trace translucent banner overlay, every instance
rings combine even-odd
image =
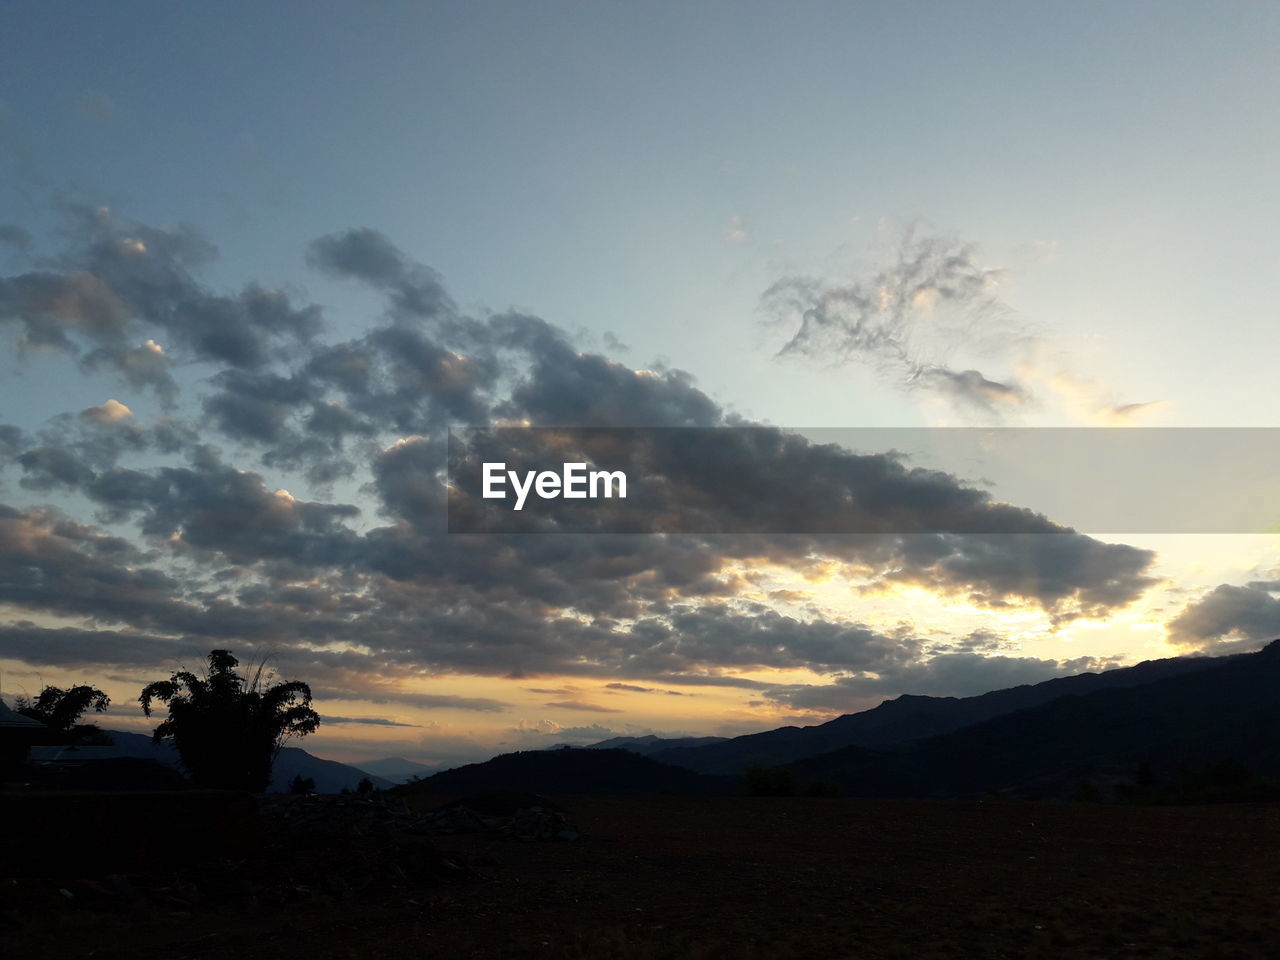
[[[788,429],[768,427],[664,428],[497,428],[452,429],[448,449],[448,528],[451,533],[905,534],[910,533],[1280,533],[1280,428],[842,428]]]

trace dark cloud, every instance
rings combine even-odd
[[[404,727],[415,728],[421,725],[396,721],[384,718],[370,717],[349,717],[320,715],[321,722],[327,724],[357,724],[390,727]]]
[[[55,447],[40,447],[23,452],[17,459],[25,474],[21,482],[27,489],[48,490],[60,485],[74,488],[88,484],[93,479],[93,472],[71,452]]]
[[[499,414],[513,418],[527,418],[532,425],[559,426],[713,426],[722,423],[719,407],[693,385],[693,378],[681,371],[633,370],[602,356],[576,353],[564,342],[547,338],[526,376],[514,386],[509,403],[499,406]],[[517,319],[508,317],[508,325]]]
[[[225,435],[234,439],[271,443],[280,439],[290,415],[301,405],[311,400],[314,395],[310,382],[303,376],[282,376],[273,373],[253,372],[232,369],[224,371],[213,380],[218,390],[202,399],[205,412]]]
[[[313,695],[318,699],[333,700],[358,700],[381,704],[391,703],[425,710],[448,709],[488,713],[499,713],[508,710],[509,704],[490,698],[467,697],[443,694],[418,693],[394,690],[358,683],[351,683],[340,688],[330,688],[312,684]]]
[[[125,631],[43,627],[22,619],[0,625],[0,646],[6,656],[37,667],[77,668],[104,665],[125,666],[158,670],[160,665],[184,660],[196,664],[209,650],[198,642],[146,635],[135,631]]]
[[[116,370],[127,384],[137,389],[151,388],[169,405],[173,405],[178,393],[178,387],[171,373],[171,363],[162,346],[149,337],[144,343],[131,347],[125,344],[113,344],[99,347],[85,354],[82,359],[82,365],[88,372],[104,368]]]
[[[930,648],[933,653],[992,653],[1012,648],[1013,644],[999,635],[989,630],[976,630],[965,636],[954,641],[931,644]]]
[[[1166,625],[1170,641],[1180,647],[1217,653],[1256,649],[1264,642],[1280,636],[1280,599],[1273,594],[1280,592],[1280,584],[1268,581],[1256,581],[1243,586],[1221,584],[1187,606]]]
[[[884,576],[885,582],[899,582],[962,596],[982,606],[998,607],[1021,601],[1034,603],[1063,620],[1078,617],[1102,617],[1131,603],[1159,581],[1147,573],[1155,558],[1154,552],[1119,544],[1107,544],[1079,534],[1048,536],[1025,534],[964,536],[944,534],[900,538],[897,554],[902,562]]]
[[[722,427],[735,422],[681,370],[637,370],[578,347],[561,329],[528,314],[461,316],[437,276],[370,229],[330,235],[312,245],[308,260],[327,274],[359,280],[385,298],[385,312],[359,336],[337,344],[323,341],[320,312],[253,282],[230,294],[210,290],[198,276],[217,251],[188,226],[162,230],[82,211],[73,249],[49,269],[0,279],[0,320],[16,324],[24,347],[63,350],[183,406],[157,419],[130,395],[57,417],[35,433],[0,426],[0,451],[18,467],[24,494],[88,505],[100,526],[49,509],[0,507],[0,601],[16,612],[5,654],[35,664],[111,663],[146,668],[181,657],[195,664],[212,645],[277,657],[281,671],[308,679],[318,697],[488,712],[507,710],[502,701],[419,692],[450,675],[583,677],[615,690],[677,694],[694,685],[749,690],[802,709],[829,695],[856,697],[922,687],[957,690],[985,675],[992,684],[1064,667],[990,655],[1005,648],[975,635],[944,651],[906,631],[883,631],[862,622],[795,618],[741,598],[752,589],[743,570],[824,566],[869,591],[918,586],[994,608],[1027,603],[1058,617],[1101,616],[1132,601],[1151,585],[1151,552],[1094,540],[889,454],[856,454],[770,429],[707,434],[650,462],[658,504],[684,504],[733,531],[767,519],[808,533],[767,535],[462,535],[446,533],[445,426],[509,420],[547,426]],[[893,358],[893,337],[928,300],[984,310],[985,276],[965,251],[927,244],[899,264],[893,303],[856,320],[854,292],[831,296],[792,349],[814,350],[824,336],[852,336],[849,352]],[[996,407],[1007,402],[997,381],[911,359],[909,373]],[[818,671],[837,679],[806,692],[741,676],[759,668]],[[555,709],[613,712],[564,689],[544,687]],[[878,535],[832,535],[869,517],[885,524]],[[316,494],[307,484],[349,481],[342,497]],[[194,362],[198,369],[178,394],[173,371]],[[38,615],[80,619],[79,627],[37,625]]]
[[[184,603],[182,584],[170,575],[148,567],[135,567],[142,553],[125,539],[102,534],[55,511],[35,509],[26,511],[0,506],[0,602],[16,609],[77,615],[99,622],[127,623],[147,631],[155,626],[175,624],[184,612],[195,612],[194,607]]]
[[[656,688],[618,682],[605,684],[605,689],[627,692],[655,693],[671,696],[692,696],[692,694],[686,692]]]
[[[549,701],[546,706],[559,709],[604,713],[618,713],[623,711],[615,708],[611,708],[580,700]]]
[[[453,305],[438,275],[427,267],[413,263],[381,233],[369,228],[360,228],[322,237],[313,242],[308,253],[308,263],[331,275],[359,280],[388,295],[396,312],[402,315],[416,317],[430,317],[452,312]]]
[[[165,358],[172,345],[191,359],[253,369],[285,356],[288,346],[308,342],[323,327],[318,307],[293,305],[285,294],[251,283],[231,296],[212,292],[198,278],[198,271],[217,256],[217,250],[188,225],[166,230],[116,219],[106,209],[73,211],[75,242],[52,269],[0,278],[0,322],[18,323],[22,330],[19,345],[27,349],[54,349],[82,356],[87,368],[114,368],[130,386],[152,386],[170,399],[176,390]]]

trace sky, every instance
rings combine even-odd
[[[310,3],[220,4],[12,2],[0,9],[0,687],[7,700],[50,683],[93,682],[113,697],[106,725],[145,731],[137,691],[218,647],[312,685],[324,724],[303,746],[342,761],[398,755],[445,766],[513,749],[651,733],[729,735],[830,718],[902,694],[960,695],[1164,656],[1254,649],[1280,633],[1280,536],[1065,528],[1073,518],[1009,508],[1010,535],[910,532],[925,501],[887,450],[819,456],[819,428],[1270,428],[1276,346],[1278,9],[1273,3]],[[562,426],[772,426],[812,437],[800,501],[821,510],[832,483],[860,484],[867,467],[902,504],[902,532],[886,535],[449,535],[444,528],[443,439],[448,427],[498,423]],[[974,510],[971,486],[957,472],[931,494]],[[1197,453],[1170,451],[1168,474]]]

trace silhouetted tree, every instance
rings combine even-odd
[[[304,778],[298,773],[290,782],[289,789],[290,793],[296,795],[306,795],[314,792],[316,785],[314,778]]]
[[[79,685],[64,689],[47,684],[34,699],[20,696],[15,699],[15,711],[42,723],[51,731],[61,736],[62,743],[109,745],[112,740],[95,724],[78,722],[88,709],[101,713],[110,704],[109,697],[102,690],[86,685]]]
[[[321,720],[311,707],[312,697],[308,684],[296,681],[265,686],[261,664],[251,680],[235,672],[239,661],[227,650],[212,650],[203,679],[188,671],[178,671],[168,680],[154,682],[144,688],[138,700],[149,717],[154,699],[168,705],[169,717],[156,728],[152,737],[156,744],[171,738],[185,767],[195,782],[206,787],[264,792],[270,782],[272,765],[284,741],[293,736],[303,736],[316,730]]]
[[[359,794],[366,794],[374,792],[374,786],[372,782],[368,777],[364,777],[357,783],[356,792]]]

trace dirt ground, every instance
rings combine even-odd
[[[174,960],[242,955],[331,958],[616,958],[690,960],[776,958],[1270,958],[1280,957],[1280,805],[1181,807],[1054,806],[1016,803],[969,804],[810,798],[557,798],[586,836],[576,842],[528,843],[493,836],[462,835],[404,842],[428,844],[472,869],[473,878],[407,881],[341,896],[310,893],[268,909],[198,903],[177,909],[92,907],[33,881],[9,881],[7,929],[0,952],[14,956],[124,958],[145,951]]]

